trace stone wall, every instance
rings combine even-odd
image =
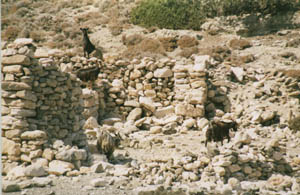
[[[113,110],[127,117],[134,108],[143,108],[143,116],[156,116],[157,118],[161,118],[169,114],[176,113],[176,115],[187,117],[204,117],[204,104],[206,100],[206,94],[207,88],[205,78],[206,74],[205,69],[205,59],[196,58],[196,66],[191,60],[190,64],[184,64],[176,63],[176,61],[167,58],[155,61],[154,59],[148,58],[144,58],[141,61],[136,59],[130,62],[119,60],[110,64],[110,68],[103,71],[110,87],[107,92],[108,96],[106,102],[108,110]]]
[[[81,114],[84,110],[84,106],[82,100],[82,91],[80,83],[74,75],[60,71],[59,62],[64,59],[54,53],[47,55],[35,52],[35,48],[32,44],[32,40],[28,39],[18,39],[13,43],[6,46],[6,49],[2,50],[2,145],[4,146],[2,152],[2,162],[9,162],[13,161],[24,162],[33,162],[36,158],[45,157],[52,161],[55,151],[50,152],[50,157],[47,153],[47,148],[52,149],[55,142],[59,140],[68,145],[81,147],[85,147],[85,139],[79,123],[84,119]]]
[[[35,159],[45,158],[49,161],[56,160],[62,160],[60,152],[74,146],[76,151],[79,147],[87,150],[87,140],[84,129],[90,129],[98,126],[97,122],[105,124],[112,118],[118,118],[114,121],[126,121],[137,128],[142,128],[142,123],[148,123],[148,130],[153,126],[175,123],[179,126],[183,124],[185,128],[198,127],[196,121],[204,116],[205,112],[204,106],[206,102],[207,90],[205,67],[210,60],[209,56],[198,56],[186,62],[177,62],[168,58],[157,60],[150,58],[136,59],[132,61],[119,60],[103,63],[95,58],[87,59],[76,56],[72,57],[59,50],[45,50],[34,46],[31,39],[17,39],[14,43],[6,45],[2,51],[2,112],[3,162],[31,162]],[[92,89],[86,88],[82,82],[72,72],[76,69],[86,66],[92,66],[97,64],[101,69],[98,80],[93,83]],[[94,125],[88,125],[92,120]],[[152,117],[151,122],[147,118]],[[84,160],[81,158],[74,161]]]

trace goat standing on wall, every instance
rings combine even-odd
[[[96,49],[94,45],[93,45],[89,39],[88,34],[88,28],[80,28],[81,32],[82,30],[83,36],[83,41],[84,57],[88,56],[86,57],[89,58],[89,54],[93,52]]]

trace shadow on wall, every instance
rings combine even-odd
[[[232,111],[231,110],[232,105],[229,98],[223,88],[222,89],[223,84],[216,82],[212,82],[209,80],[207,80],[208,86],[208,98],[207,103],[205,107],[206,118],[212,118],[221,114],[220,112],[228,113]]]

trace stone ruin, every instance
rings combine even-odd
[[[258,136],[256,132],[269,132],[274,130],[268,126],[254,127],[237,132],[232,142],[218,150],[208,147],[206,151],[197,151],[197,155],[186,151],[171,157],[160,158],[153,157],[150,161],[142,162],[132,161],[130,165],[113,165],[93,154],[97,152],[92,138],[101,127],[127,135],[136,135],[130,138],[128,146],[134,148],[150,148],[152,141],[159,141],[158,136],[185,132],[190,129],[203,129],[208,123],[207,118],[215,116],[225,119],[232,119],[232,114],[239,115],[238,119],[263,124],[275,119],[275,112],[268,110],[258,115],[249,107],[241,117],[243,106],[238,104],[233,113],[231,109],[231,104],[225,92],[221,89],[224,84],[210,78],[210,71],[207,67],[217,63],[208,56],[195,56],[185,61],[176,61],[168,58],[157,60],[151,58],[135,59],[131,61],[109,59],[104,63],[95,58],[88,59],[76,56],[71,56],[59,50],[45,50],[34,46],[31,39],[17,39],[14,43],[3,45],[2,52],[2,173],[5,176],[5,191],[10,191],[12,184],[6,181],[25,177],[35,178],[48,175],[56,175],[77,176],[81,174],[106,172],[110,176],[121,177],[127,181],[132,176],[141,178],[142,182],[156,189],[161,184],[178,186],[182,183],[196,185],[190,189],[192,195],[204,189],[210,191],[216,188],[221,192],[244,189],[258,191],[258,184],[269,190],[291,190],[299,193],[299,156],[287,154],[286,139],[293,136],[287,127],[275,127],[276,131],[267,143],[251,144],[252,137]],[[78,67],[100,65],[101,72],[90,90],[72,73]],[[298,81],[281,75],[270,73],[269,82],[278,85],[288,85],[281,90],[293,96],[297,89],[288,87],[298,86]],[[97,187],[102,182],[107,183],[106,177],[92,180],[91,185]],[[237,79],[245,73],[238,76],[241,69],[232,69]],[[30,185],[25,182],[19,183],[18,188],[25,188]],[[164,149],[174,150],[174,145],[166,145]],[[247,75],[251,76],[255,71],[248,69]],[[219,71],[222,77],[227,76],[225,72]],[[277,94],[268,93],[268,99]],[[142,187],[141,192],[150,190]]]
[[[21,163],[29,164],[42,158],[51,162],[60,160],[69,162],[71,166],[79,167],[87,161],[89,148],[87,141],[87,136],[99,123],[104,124],[122,120],[136,127],[150,127],[151,123],[166,125],[170,123],[187,123],[191,127],[197,127],[196,121],[204,117],[205,112],[204,105],[206,101],[207,91],[205,65],[210,60],[208,56],[195,57],[195,62],[191,61],[189,65],[185,64],[177,64],[175,60],[163,59],[156,61],[150,58],[136,59],[130,62],[122,60],[118,60],[110,64],[100,63],[97,58],[86,59],[78,56],[70,57],[60,51],[54,50],[47,51],[41,48],[36,48],[32,43],[32,39],[18,39],[14,42],[3,47],[2,54],[2,152],[3,173],[7,173],[11,168]],[[92,89],[82,88],[83,84],[72,72],[72,68],[100,64],[101,72],[98,79],[93,85]],[[76,155],[71,159],[64,159],[63,150],[66,145]],[[92,119],[96,120],[96,126],[91,125]],[[147,116],[153,116],[153,121],[147,120]],[[129,132],[135,129],[129,128]]]

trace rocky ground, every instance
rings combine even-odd
[[[104,57],[108,64],[119,56],[126,55],[126,50],[135,49],[126,46],[126,37],[137,34],[149,38],[157,39],[164,36],[179,37],[186,35],[190,37],[198,37],[196,46],[192,44],[186,48],[196,48],[196,55],[210,55],[212,59],[206,68],[208,76],[208,83],[207,102],[205,106],[206,117],[200,120],[186,119],[181,126],[172,126],[173,122],[181,119],[172,117],[163,119],[169,121],[170,127],[165,121],[145,116],[151,126],[147,131],[135,124],[138,128],[131,131],[127,130],[131,121],[117,121],[113,122],[99,121],[101,125],[106,125],[129,132],[125,135],[121,147],[114,152],[114,159],[109,162],[103,155],[93,154],[94,159],[91,167],[82,167],[78,170],[69,171],[65,176],[59,176],[49,175],[45,177],[33,177],[14,180],[8,176],[2,177],[3,194],[58,194],[170,194],[296,194],[300,194],[300,135],[299,126],[292,130],[288,121],[292,118],[299,115],[300,101],[300,29],[284,29],[274,33],[269,33],[263,36],[241,37],[236,34],[236,27],[225,26],[216,19],[204,25],[202,31],[194,31],[180,30],[176,31],[164,29],[149,33],[147,29],[131,25],[123,30],[119,35],[112,35],[110,26],[94,26],[90,35],[92,42],[104,48]],[[231,142],[225,140],[223,146],[219,143],[209,143],[207,147],[204,146],[206,125],[211,117],[218,117],[222,119],[235,119],[239,125],[238,131],[231,134]],[[166,53],[169,58],[184,63],[190,60],[194,61],[193,56],[183,54],[184,47],[179,47]],[[33,166],[32,170],[26,169],[33,175],[40,175],[45,169]],[[95,8],[89,5],[81,9],[87,11]],[[159,52],[154,56],[160,56]]]

